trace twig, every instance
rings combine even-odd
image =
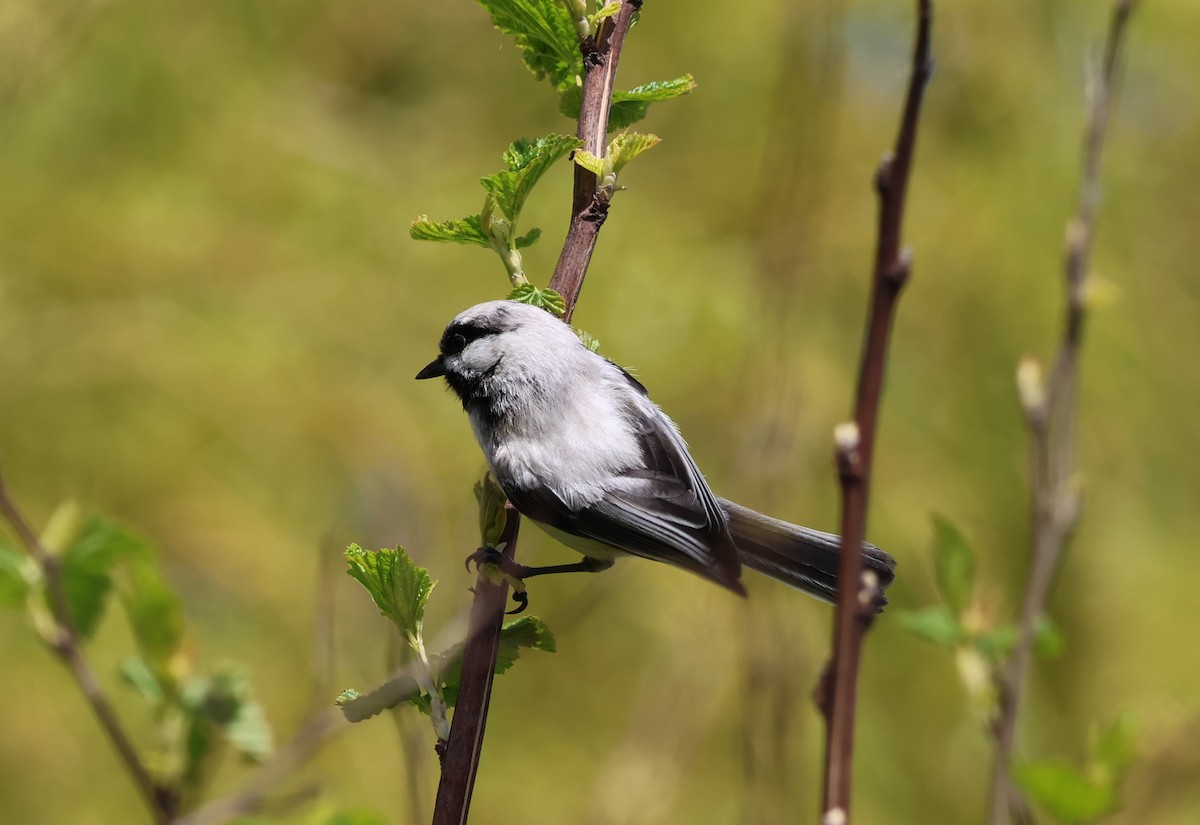
[[[10,525],[29,554],[40,569],[48,592],[54,623],[51,635],[47,635],[46,640],[52,650],[70,669],[81,691],[130,776],[155,822],[167,823],[177,800],[171,790],[155,783],[138,754],[109,701],[82,646],[66,593],[60,559],[45,546],[11,497],[0,475],[0,513]]]
[[[446,745],[433,818],[434,825],[462,825],[466,823],[481,750],[508,587],[504,584],[494,585],[479,577],[476,584],[467,644],[463,657],[462,678],[449,739]],[[577,136],[584,142],[584,149],[597,157],[604,157],[614,81],[623,42],[642,0],[624,0],[616,15],[602,21],[597,35],[580,41],[584,72]],[[571,221],[560,257],[549,285],[563,297],[565,304],[564,322],[570,322],[608,207],[609,193],[599,191],[597,177],[576,164],[573,189]],[[513,558],[520,515],[508,504],[503,553]]]
[[[311,717],[299,731],[266,762],[259,766],[243,784],[237,792],[213,801],[184,816],[172,820],[170,825],[219,825],[260,812],[270,804],[270,792],[273,787],[288,778],[319,751],[329,739],[346,731],[351,727],[337,708],[328,708]]]
[[[466,647],[464,651],[460,687],[449,738],[446,746],[433,815],[433,825],[462,825],[466,823],[484,735],[504,612],[509,588],[507,582],[491,583],[481,574],[477,578]],[[503,544],[503,552],[510,560],[514,556],[520,521],[518,512],[506,503],[506,524],[498,544]]]
[[[635,13],[642,5],[642,0],[624,0],[616,15],[603,21],[597,36],[581,41],[585,74],[583,79],[582,96],[577,135],[584,143],[582,148],[597,157],[603,157],[606,150],[608,126],[615,77],[623,43]],[[576,164],[574,174],[571,221],[561,254],[549,285],[564,297],[566,308],[563,320],[569,322],[579,295],[603,223],[606,217],[611,193],[599,191],[597,177],[591,172]]]
[[[1019,707],[1031,659],[1036,624],[1042,614],[1064,550],[1080,515],[1080,498],[1075,479],[1075,429],[1077,414],[1078,366],[1090,278],[1088,268],[1100,198],[1100,164],[1115,79],[1126,27],[1137,0],[1117,0],[1113,7],[1102,60],[1088,79],[1088,110],[1083,143],[1083,162],[1077,211],[1066,227],[1065,281],[1067,297],[1063,336],[1049,381],[1044,387],[1037,363],[1023,361],[1017,377],[1031,438],[1031,565],[1019,622],[1018,640],[1000,676],[998,711],[992,726],[996,747],[988,822],[993,825],[1029,819],[1026,804],[1012,785],[1010,773]]]
[[[823,822],[829,825],[849,823],[853,741],[858,671],[864,634],[870,625],[880,590],[874,575],[862,575],[860,554],[865,531],[874,443],[889,340],[897,299],[911,272],[911,254],[901,251],[901,230],[922,97],[933,67],[930,51],[932,0],[917,1],[918,18],[911,74],[894,153],[883,160],[874,179],[879,199],[878,230],[867,330],[860,367],[853,421],[839,426],[836,434],[837,462],[842,491],[841,550],[833,654],[824,691],[827,726]]]

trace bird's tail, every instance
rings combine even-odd
[[[840,543],[840,536],[807,528],[769,517],[722,498],[718,498],[743,565],[828,602],[836,602]],[[879,577],[881,594],[894,579],[895,559],[872,544],[863,542],[863,568],[873,570]],[[880,608],[886,604],[886,598],[881,598]]]

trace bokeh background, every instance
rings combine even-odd
[[[333,687],[371,687],[385,675],[388,628],[337,557],[344,544],[403,545],[440,580],[428,623],[438,629],[469,603],[462,558],[477,542],[472,484],[483,464],[457,403],[435,385],[413,381],[451,315],[505,292],[504,269],[486,250],[411,242],[406,227],[417,214],[455,218],[479,209],[478,177],[494,171],[509,140],[573,128],[475,3],[392,0],[219,0],[196,4],[124,0],[8,0],[0,13],[0,457],[13,492],[39,523],[70,495],[128,524],[160,547],[168,579],[182,591],[197,657],[246,663],[281,741],[308,717],[319,678],[313,635],[324,556],[337,620]],[[655,106],[642,126],[664,143],[626,170],[575,319],[675,417],[717,491],[780,516],[831,530],[838,518],[830,432],[849,410],[873,239],[872,171],[894,134],[912,34],[911,2],[742,2],[724,7],[648,2],[619,67],[623,87],[693,72],[700,86],[691,96]],[[1067,641],[1061,659],[1038,663],[1022,728],[1022,753],[1080,760],[1095,727],[1127,711],[1138,721],[1139,754],[1114,823],[1195,823],[1200,816],[1200,710],[1196,546],[1200,533],[1200,278],[1200,3],[1153,0],[1134,19],[1104,170],[1105,197],[1094,263],[1100,285],[1088,328],[1079,437],[1086,512],[1049,609]],[[1027,555],[1027,446],[1012,377],[1023,354],[1049,355],[1061,325],[1061,237],[1077,191],[1084,67],[1106,27],[1107,3],[1073,0],[958,1],[936,9],[936,75],[927,95],[906,230],[917,264],[896,325],[869,534],[901,561],[892,601],[896,610],[932,604],[931,513],[958,523],[980,556],[980,612],[998,622],[1015,613]],[[473,823],[773,823],[816,817],[822,728],[808,696],[826,656],[831,610],[766,580],[752,579],[746,603],[668,567],[629,561],[605,576],[537,581],[531,607],[557,632],[558,654],[529,653],[496,687]],[[990,748],[950,656],[883,619],[871,635],[862,684],[856,801],[863,822],[982,822]],[[0,822],[75,824],[145,821],[138,800],[68,677],[16,611],[0,614]],[[394,823],[427,822],[437,775],[430,729],[417,715],[371,720],[335,741],[295,781],[320,780],[330,804],[375,810]],[[547,281],[566,225],[570,171],[564,162],[541,184],[523,220],[545,234],[525,258],[534,281]],[[114,672],[132,642],[115,612],[93,646],[97,665],[139,742],[150,738],[148,714]],[[527,562],[569,561],[569,553],[527,527],[520,552]],[[245,771],[232,762],[217,776],[214,793],[232,787]]]

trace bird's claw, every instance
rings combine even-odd
[[[502,548],[481,547],[465,558],[465,567],[470,573],[472,562],[481,576],[495,585],[505,581],[513,588],[513,601],[517,606],[505,615],[515,615],[523,612],[528,606],[528,595],[523,581],[518,572],[520,568],[507,557],[503,555]]]
[[[513,594],[513,601],[517,606],[513,609],[506,612],[506,615],[516,615],[525,611],[528,606],[528,593],[523,589],[514,589]]]
[[[489,564],[500,567],[502,563],[503,556],[500,550],[496,548],[486,547],[480,547],[467,556],[464,561],[464,566],[467,572],[471,572],[471,565],[474,563],[477,573],[481,565]]]

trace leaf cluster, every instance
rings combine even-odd
[[[976,591],[976,556],[961,531],[946,519],[936,515],[933,519],[935,536],[934,549],[935,580],[942,603],[917,610],[900,613],[898,620],[901,626],[918,637],[959,654],[960,668],[966,660],[968,669],[976,656],[993,679],[1017,642],[1018,630],[1012,623],[989,624],[978,602]],[[1046,658],[1054,658],[1061,654],[1063,641],[1055,625],[1044,616],[1038,623],[1034,640],[1034,651]]]
[[[524,235],[518,235],[516,229],[524,205],[537,183],[555,162],[582,144],[574,136],[550,135],[536,140],[519,140],[511,144],[503,155],[504,168],[494,174],[483,177],[480,182],[486,193],[480,213],[457,220],[434,221],[425,216],[419,216],[410,227],[410,236],[415,239],[483,246],[494,250],[500,257],[514,286],[526,284],[519,250],[532,245],[540,238],[541,230],[535,227]]]
[[[416,654],[423,672],[405,687],[387,686],[373,693],[387,694],[390,698],[363,714],[353,704],[367,698],[354,689],[344,690],[335,700],[354,721],[401,703],[411,704],[432,717],[440,739],[449,730],[443,726],[445,710],[455,706],[461,681],[461,665],[465,641],[438,655],[427,655],[424,644],[425,607],[435,584],[426,569],[417,565],[401,547],[369,551],[352,544],[345,553],[349,566],[348,573],[365,588],[382,614],[390,620]],[[538,617],[528,616],[504,625],[494,672],[498,675],[508,671],[517,660],[522,648],[556,652],[555,641],[548,627]],[[474,486],[479,505],[481,536],[486,546],[495,546],[503,530],[505,496],[488,475]]]
[[[120,604],[137,648],[120,666],[120,678],[144,700],[154,719],[157,745],[146,762],[160,788],[175,798],[194,801],[227,747],[247,759],[260,761],[272,751],[272,731],[261,705],[255,700],[246,674],[234,665],[222,665],[208,672],[200,669],[187,645],[187,630],[181,599],[162,574],[155,549],[145,540],[113,522],[100,517],[84,518],[76,504],[69,502],[57,509],[42,536],[42,544],[56,554],[71,622],[81,645],[93,641],[113,603]],[[24,607],[49,644],[57,638],[57,618],[42,571],[26,556],[0,541],[0,606]]]
[[[604,160],[578,150],[583,143],[576,137],[554,134],[535,140],[517,140],[503,154],[504,169],[480,179],[486,195],[480,212],[463,218],[438,221],[419,215],[409,229],[413,239],[474,245],[492,249],[499,256],[515,289],[528,285],[520,251],[536,242],[542,233],[536,227],[521,236],[516,230],[523,206],[538,181],[555,162],[572,151],[576,162],[594,172],[609,195],[616,190],[616,175],[625,164],[659,141],[656,136],[631,133],[615,137]],[[498,29],[513,38],[526,65],[539,80],[548,80],[559,96],[559,111],[568,118],[578,119],[581,110],[585,51],[596,49],[596,38],[606,21],[620,10],[620,2],[599,3],[585,0],[479,0]],[[692,75],[685,75],[671,80],[650,82],[626,91],[613,91],[608,129],[625,129],[645,117],[651,104],[687,94],[696,87]],[[510,296],[554,311],[560,301],[525,291]]]
[[[1022,790],[1035,804],[1056,821],[1069,825],[1096,821],[1114,812],[1119,806],[1119,785],[1135,755],[1136,745],[1135,727],[1130,717],[1122,716],[1093,736],[1088,755],[1082,767],[1060,759],[1031,760],[1018,763],[1014,768],[1014,778]]]

